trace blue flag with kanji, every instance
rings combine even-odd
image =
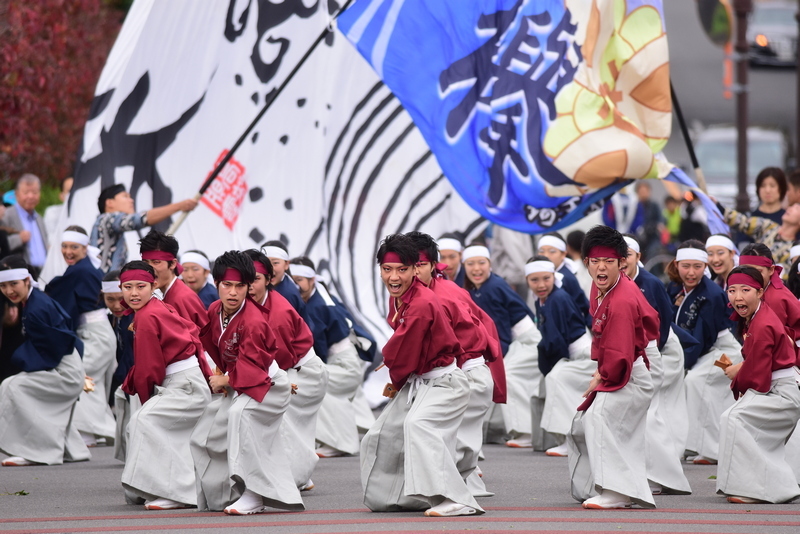
[[[435,155],[445,175],[468,204],[491,221],[519,231],[537,234],[570,225],[603,205],[604,200],[634,179],[665,178],[693,187],[692,179],[657,155],[668,141],[672,123],[667,42],[661,0],[358,0],[338,18],[338,28],[353,43],[406,108]],[[709,226],[716,232],[727,230],[719,217],[710,217]],[[717,213],[711,202],[702,195],[709,213]]]

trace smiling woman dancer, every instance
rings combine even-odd
[[[132,325],[134,336],[134,363],[121,388],[128,395],[137,394],[143,406],[129,417],[126,461],[122,476],[122,484],[127,493],[145,499],[145,507],[150,510],[165,510],[188,507],[197,504],[194,470],[189,447],[189,437],[211,396],[206,380],[210,373],[195,327],[179,315],[174,308],[154,297],[156,279],[153,267],[142,261],[133,261],[123,266],[120,276],[120,285],[126,305],[135,313]]]
[[[754,267],[744,266],[733,269],[727,279],[727,296],[735,311],[740,332],[744,340],[743,352],[744,362],[740,367],[730,366],[724,371],[732,381],[731,387],[736,403],[721,416],[720,455],[717,479],[717,492],[727,496],[728,502],[744,504],[787,502],[799,496],[798,482],[786,459],[785,444],[795,429],[800,415],[800,393],[796,383],[797,373],[795,348],[784,324],[763,300],[764,280]]]
[[[27,265],[21,255],[13,255],[0,260],[0,291],[17,309],[23,332],[23,343],[12,353],[11,364],[23,371],[4,380],[0,386],[0,451],[12,456],[3,461],[3,466],[25,466],[37,463],[55,465],[68,461],[89,460],[90,454],[71,421],[73,409],[85,384],[81,355],[83,343],[69,326],[69,316],[55,301],[34,287]]]

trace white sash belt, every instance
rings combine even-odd
[[[303,365],[309,362],[312,358],[316,356],[316,354],[313,349],[310,349],[308,353],[300,359],[294,367],[296,369],[298,369]]]
[[[416,391],[424,382],[426,380],[439,378],[451,373],[457,368],[455,360],[450,365],[443,367],[437,367],[427,372],[420,375],[413,374],[408,378],[409,383],[408,404],[410,404]]]
[[[172,363],[167,366],[165,371],[167,376],[183,371],[197,367],[199,367],[199,363],[196,356],[193,355],[187,359]]]
[[[590,334],[586,331],[582,336],[570,344],[568,349],[569,353],[570,359],[572,359],[580,352],[591,346],[592,339]]]
[[[514,325],[512,327],[512,340],[516,340],[532,328],[535,328],[535,325],[533,321],[529,316],[525,316],[524,318]]]
[[[277,361],[273,360],[268,370],[268,376],[272,379],[277,373],[280,369],[279,365],[278,365]]]
[[[82,326],[86,324],[103,321],[108,321],[108,313],[106,309],[99,309],[83,313],[80,317],[78,326]]]
[[[329,356],[332,355],[338,354],[347,350],[351,344],[352,345],[350,338],[347,337],[333,344],[329,348]]]
[[[772,372],[771,380],[777,380],[783,378],[797,378],[798,376],[797,367],[791,367],[777,370]]]
[[[485,365],[486,362],[484,356],[479,356],[479,357],[467,360],[463,363],[462,367],[462,371],[466,372],[466,371]]]

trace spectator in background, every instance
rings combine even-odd
[[[785,174],[780,168],[774,167],[766,167],[757,175],[756,182],[757,195],[760,203],[757,209],[752,212],[751,216],[765,218],[780,224],[785,211],[782,207],[782,203],[787,193],[787,182]]]
[[[11,252],[23,254],[25,261],[34,269],[31,273],[35,279],[45,263],[48,245],[47,233],[43,219],[35,210],[39,203],[41,196],[41,183],[39,178],[32,174],[24,174],[18,179],[15,190],[15,194],[17,202],[14,207],[7,209],[1,224],[19,232],[7,236]]]
[[[787,189],[785,198],[787,207],[800,202],[800,169],[796,169],[791,173],[790,173],[787,179]]]
[[[657,204],[651,200],[652,190],[650,183],[645,180],[641,180],[636,183],[635,190],[638,201],[637,211],[631,229],[635,234],[643,246],[643,256],[645,260],[651,257],[657,253],[661,245],[661,229],[663,226],[663,221],[661,212]]]
[[[59,195],[60,203],[49,206],[45,209],[43,217],[47,233],[51,236],[56,235],[58,221],[60,217],[64,203],[71,190],[74,181],[72,177],[66,177],[61,184],[61,191]]]
[[[10,247],[8,237],[11,235],[18,233],[18,231],[12,228],[5,226],[0,226],[0,260],[10,254]],[[13,206],[4,202],[0,202],[0,224],[2,224],[7,208]]]
[[[670,242],[678,242],[681,229],[682,218],[679,200],[671,196],[666,196],[664,203],[665,206],[662,212],[663,219],[665,220],[666,225],[666,229],[669,233]]]

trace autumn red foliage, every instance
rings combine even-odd
[[[124,14],[99,0],[0,0],[0,180],[15,179],[24,172],[32,172],[52,184],[71,174],[95,87],[111,47],[119,31]]]

